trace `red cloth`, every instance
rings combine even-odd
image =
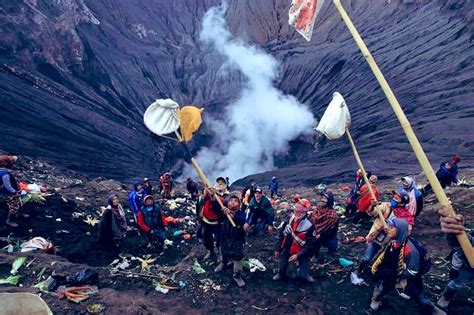
[[[369,208],[371,205],[371,197],[367,184],[365,184],[361,187],[360,191],[361,195],[358,199],[357,204],[358,210],[361,212],[366,212]],[[371,186],[377,201],[379,200],[380,194],[379,190],[376,186],[372,184]]]
[[[216,203],[214,202],[213,201],[209,195],[206,195],[204,198],[203,208],[202,213],[204,218],[205,218],[209,221],[217,221],[222,218],[222,211],[220,210],[220,206],[218,206],[217,205],[218,209],[216,209]],[[225,199],[221,198],[222,203],[225,204]]]
[[[405,219],[408,223],[408,224],[413,225],[415,224],[415,217],[410,211],[408,207],[403,207],[405,208],[397,208],[393,209],[393,212],[396,217],[399,218]]]
[[[334,209],[324,208],[318,205],[315,209],[311,215],[311,221],[315,227],[316,235],[320,235],[326,231],[336,228],[338,225],[339,218],[337,213]]]
[[[146,232],[148,232],[152,230],[152,228],[147,225],[144,216],[141,210],[140,212],[139,210],[137,218],[138,224],[141,229]],[[162,221],[164,226],[166,226],[168,225],[166,221],[164,213],[163,212],[161,213],[162,217]]]

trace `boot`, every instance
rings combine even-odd
[[[224,268],[224,266],[225,268],[224,263],[223,264],[222,262],[217,265],[217,266],[214,270],[215,273],[217,273],[221,272]]]
[[[241,288],[245,286],[245,283],[241,276],[241,272],[234,272],[233,277],[234,280],[239,288]]]
[[[454,296],[456,292],[456,291],[448,287],[447,286],[445,290],[439,299],[437,303],[437,305],[443,308],[447,308],[450,302]]]
[[[375,297],[372,297],[371,304],[370,303],[370,308],[375,311],[379,308],[381,304],[381,300],[379,300]]]
[[[10,226],[11,227],[18,227],[18,225],[15,221],[15,215],[10,213],[9,213],[6,221],[6,225]]]

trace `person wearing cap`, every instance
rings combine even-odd
[[[101,244],[105,246],[109,246],[111,245],[117,248],[120,248],[127,231],[127,222],[125,216],[125,212],[119,201],[118,197],[115,195],[111,195],[108,200],[108,205],[105,209],[102,215],[101,220],[99,226],[98,239]]]
[[[174,182],[169,172],[165,172],[160,178],[160,192],[163,198],[171,198],[172,194],[172,191],[174,187]]]
[[[199,217],[200,217],[202,224],[202,234],[204,246],[208,251],[204,258],[206,260],[216,256],[216,250],[220,250],[222,220],[224,220],[224,214],[221,207],[215,198],[219,198],[224,206],[226,205],[229,194],[226,181],[224,177],[217,177],[214,188],[205,188],[204,194],[203,203]],[[221,256],[218,256],[218,261],[221,261]]]
[[[361,169],[358,169],[356,173],[355,180],[355,182],[351,190],[350,190],[346,205],[345,212],[346,216],[350,217],[351,216],[356,213],[357,209],[357,205],[356,203],[357,199],[360,194],[360,189],[364,182],[363,174]]]
[[[6,197],[6,201],[9,212],[7,217],[6,224],[11,227],[19,227],[16,221],[18,212],[20,207],[20,196],[21,190],[17,181],[12,172],[13,167],[18,158],[17,156],[10,156],[4,155],[0,157],[0,175],[2,186],[1,184],[0,194]]]
[[[436,171],[436,176],[441,185],[443,189],[452,184],[453,183],[457,184],[459,181],[457,177],[459,170],[458,164],[461,160],[461,157],[458,155],[453,155],[451,161],[445,161],[441,163],[439,168],[437,172]],[[427,184],[422,191],[424,195],[429,195],[432,191],[431,184]]]
[[[242,191],[242,209],[245,210],[246,210],[250,202],[253,198],[255,193],[255,191],[257,188],[258,187],[256,181],[252,179],[249,187],[245,187]]]
[[[144,204],[138,214],[138,224],[140,229],[145,232],[145,234],[149,242],[148,246],[153,247],[156,242],[158,246],[158,249],[162,250],[168,229],[165,215],[160,205],[155,203],[153,196],[148,195],[144,199]]]
[[[319,251],[322,246],[327,247],[329,255],[334,255],[337,250],[338,245],[337,236],[339,220],[339,217],[337,213],[333,208],[334,204],[334,197],[331,191],[327,190],[321,194],[321,195],[317,205],[309,217],[315,228],[315,235],[316,241],[314,255],[315,257],[319,257]]]
[[[134,181],[133,184],[133,189],[129,195],[128,199],[129,203],[129,207],[132,212],[135,219],[135,222],[137,222],[137,217],[143,205],[144,198],[146,195],[146,193],[143,187],[139,181]]]
[[[222,210],[226,215],[230,215],[233,219],[236,225],[235,228],[228,220],[224,220],[222,227],[221,246],[221,250],[222,260],[215,269],[216,273],[221,272],[226,267],[228,262],[231,260],[233,261],[233,278],[239,288],[245,286],[245,282],[242,278],[244,252],[245,236],[244,224],[246,223],[244,211],[241,208],[241,200],[238,192],[234,192],[229,195],[227,207]]]
[[[153,195],[153,187],[149,179],[148,178],[144,178],[143,183],[143,188],[145,192],[146,195]]]
[[[376,310],[380,307],[382,299],[389,292],[396,288],[403,291],[400,295],[419,303],[421,313],[433,313],[438,310],[430,300],[424,295],[423,288],[421,258],[419,248],[415,245],[415,241],[409,238],[408,224],[406,220],[401,218],[388,219],[388,225],[385,231],[390,239],[390,241],[376,259],[371,269],[375,285],[370,306],[371,310]]]
[[[297,277],[308,282],[314,282],[314,280],[309,274],[309,262],[315,246],[316,241],[315,236],[315,227],[309,219],[307,213],[311,207],[310,202],[306,199],[298,199],[294,207],[294,212],[290,219],[283,224],[278,240],[275,253],[275,259],[279,259],[279,269],[278,273],[274,275],[273,280],[281,280],[287,278],[287,270],[290,263],[298,263],[299,267]]]
[[[248,207],[247,224],[246,229],[250,226],[255,226],[254,234],[255,233],[262,235],[265,233],[265,229],[270,235],[273,231],[274,210],[269,199],[265,196],[264,196],[261,188],[257,187],[255,190],[254,196],[251,200]]]
[[[372,197],[370,193],[369,188],[367,183],[363,184],[360,190],[360,195],[357,200],[357,208],[358,210],[353,220],[353,224],[357,224],[362,220],[368,220],[369,216],[367,215],[367,211],[370,211],[373,206],[373,204],[379,200],[380,194],[378,187],[376,185],[378,179],[376,175],[372,175],[369,177],[369,181],[376,200],[372,200]]]
[[[440,215],[440,225],[443,232],[446,233],[446,239],[453,252],[449,274],[450,279],[437,303],[441,308],[447,308],[457,293],[468,288],[469,284],[474,282],[474,268],[471,267],[457,239],[457,235],[465,233],[464,217],[458,213],[455,218],[451,216],[445,206],[440,208],[438,212]],[[474,246],[474,231],[467,235],[472,246]]]
[[[278,192],[279,184],[276,177],[274,175],[268,186],[268,190],[269,188],[271,195],[269,196],[273,199],[274,196],[277,196],[278,198]]]
[[[371,261],[376,255],[390,240],[390,239],[384,230],[383,225],[379,218],[378,211],[380,211],[386,220],[390,218],[397,218],[410,219],[411,223],[415,220],[411,216],[407,207],[409,203],[409,196],[405,191],[401,190],[396,191],[392,189],[392,196],[389,202],[384,202],[377,206],[377,208],[373,208],[367,213],[371,216],[375,218],[375,219],[369,232],[366,237],[366,243],[367,245],[366,250],[360,261],[355,273],[359,277],[361,276]],[[408,229],[410,233],[412,229],[412,225],[408,222]]]

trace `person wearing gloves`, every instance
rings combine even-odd
[[[315,228],[306,213],[310,210],[311,206],[310,202],[306,199],[299,199],[294,208],[294,213],[288,221],[284,223],[279,236],[275,253],[275,258],[279,260],[279,269],[278,273],[274,275],[273,280],[277,281],[279,280],[286,279],[289,263],[296,263],[299,267],[297,277],[310,283],[315,281],[309,274],[309,262],[314,250],[316,240],[315,237]]]
[[[216,273],[221,272],[226,267],[228,262],[231,260],[233,261],[233,278],[239,288],[245,286],[245,282],[242,278],[243,262],[244,255],[245,233],[244,226],[246,222],[245,217],[245,213],[241,209],[241,200],[238,192],[234,192],[229,195],[227,208],[224,208],[223,211],[226,215],[230,215],[233,219],[236,225],[235,228],[228,220],[224,220],[222,225],[221,246],[221,250],[222,260],[215,269]]]
[[[141,230],[144,231],[147,238],[149,242],[148,246],[152,248],[156,242],[159,250],[161,250],[166,239],[168,228],[166,220],[165,215],[160,205],[156,204],[154,201],[153,196],[146,196],[144,199],[144,204],[138,214],[138,224]]]
[[[18,223],[16,222],[17,216],[20,206],[20,196],[21,190],[16,179],[12,173],[12,169],[14,165],[18,158],[17,156],[8,156],[4,155],[0,157],[0,171],[1,185],[0,194],[6,197],[6,201],[9,213],[7,217],[6,224],[11,227],[18,227]]]

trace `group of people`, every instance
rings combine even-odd
[[[276,236],[275,257],[279,262],[278,272],[272,276],[275,281],[287,279],[287,272],[291,265],[297,266],[297,279],[311,283],[315,281],[309,273],[309,263],[313,257],[318,258],[321,247],[327,248],[329,255],[334,255],[338,248],[339,215],[334,209],[335,201],[333,193],[328,189],[321,191],[314,203],[297,195],[293,197],[292,210],[279,228],[274,226],[275,214],[271,199],[278,194],[278,183],[274,177],[269,185],[270,197],[265,196],[262,189],[254,181],[241,192],[229,192],[229,178],[217,177],[214,187],[205,187],[189,178],[185,184],[192,199],[196,201],[196,212],[198,223],[196,235],[207,250],[204,260],[216,258],[217,264],[214,271],[219,274],[233,261],[233,278],[238,287],[246,286],[242,274],[245,244],[247,235],[272,236],[276,228],[280,231]],[[374,218],[369,232],[366,237],[366,249],[351,277],[354,284],[360,284],[369,273],[375,284],[370,307],[374,310],[378,309],[384,296],[395,288],[401,297],[418,301],[423,311],[440,310],[425,296],[423,288],[423,276],[431,269],[427,248],[413,237],[417,215],[423,210],[423,196],[431,192],[430,185],[418,190],[413,178],[409,176],[401,177],[399,187],[391,191],[390,202],[379,202],[380,193],[377,187],[377,177],[370,174],[368,183],[364,182],[362,171],[358,170],[347,200],[346,214],[355,218],[355,224]],[[164,208],[155,201],[153,188],[149,180],[145,178],[142,183],[134,182],[128,201],[136,225],[148,241],[148,246],[161,249],[169,231]],[[470,267],[455,236],[464,232],[463,216],[450,217],[446,209],[439,209],[442,232],[448,233],[448,243],[454,250],[450,280],[436,305],[446,308],[456,293],[474,280],[474,269]],[[120,248],[128,228],[126,214],[117,196],[111,195],[99,226],[99,242]],[[9,212],[6,224],[17,227],[15,219],[19,206],[19,186],[11,170],[18,157],[0,156],[1,191],[6,197]],[[443,162],[436,175],[444,187],[457,181],[459,156],[453,156],[452,161]],[[171,197],[174,184],[170,174],[166,173],[161,176],[159,193],[165,198]],[[473,243],[474,237],[469,235],[469,240]],[[369,194],[369,184],[374,194]]]

